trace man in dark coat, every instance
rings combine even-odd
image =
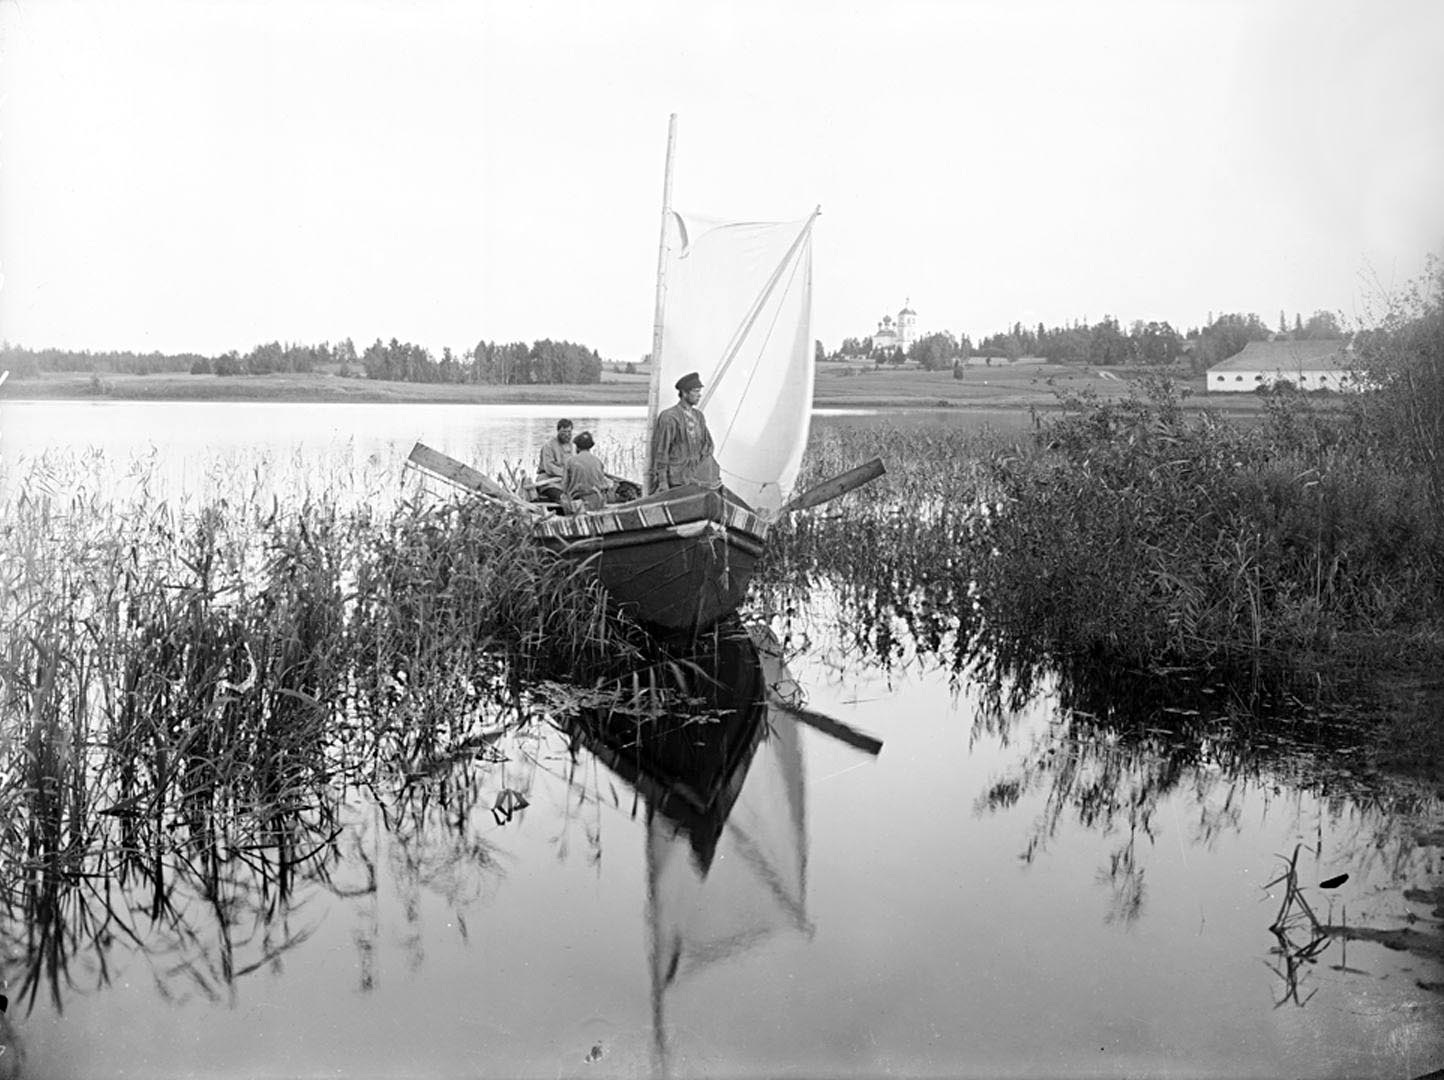
[[[653,436],[653,453],[650,491],[660,491],[691,483],[716,487],[720,482],[718,466],[713,456],[713,443],[702,412],[697,407],[704,386],[697,372],[691,372],[676,381],[679,402],[658,415]]]

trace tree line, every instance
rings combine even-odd
[[[438,357],[425,347],[393,338],[388,343],[379,339],[359,353],[350,338],[312,345],[272,342],[260,345],[243,354],[234,350],[216,356],[188,353],[35,349],[0,343],[0,368],[18,379],[63,373],[121,374],[145,375],[174,373],[232,376],[329,371],[341,376],[407,382],[455,384],[600,383],[602,360],[597,351],[576,343],[546,339],[505,344],[481,341],[470,351],[457,355],[447,346]]]
[[[815,350],[818,360],[872,359],[876,365],[912,362],[927,370],[942,370],[976,355],[1014,360],[1025,356],[1040,357],[1053,362],[1081,362],[1096,365],[1169,365],[1185,357],[1196,372],[1203,370],[1241,351],[1251,341],[1276,340],[1339,340],[1345,336],[1336,315],[1318,310],[1306,321],[1296,314],[1291,328],[1281,310],[1277,330],[1269,328],[1257,314],[1225,313],[1210,317],[1205,327],[1179,332],[1167,322],[1135,320],[1126,329],[1111,315],[1091,324],[1079,320],[1070,325],[1048,328],[1041,322],[1032,328],[1018,322],[1007,330],[987,334],[975,344],[965,335],[956,336],[945,330],[915,339],[906,349],[876,345],[871,337],[845,337],[837,351],[828,354],[818,342]]]
[[[481,341],[472,350],[458,354],[446,346],[438,357],[427,348],[395,339],[376,341],[359,353],[351,339],[309,345],[271,341],[243,353],[233,350],[217,356],[186,353],[33,349],[0,343],[0,368],[18,379],[56,373],[183,374],[231,376],[332,371],[344,377],[437,384],[584,384],[600,382],[603,361],[597,351],[576,343],[543,339],[528,344]],[[1014,360],[1030,355],[1056,362],[1080,362],[1098,365],[1167,365],[1186,357],[1193,371],[1201,371],[1241,351],[1251,341],[1276,339],[1335,340],[1345,336],[1336,316],[1319,310],[1306,321],[1296,314],[1291,329],[1281,311],[1277,331],[1270,328],[1255,314],[1226,313],[1210,318],[1206,326],[1180,333],[1167,322],[1134,320],[1126,329],[1112,315],[1090,325],[1083,321],[1060,327],[1014,325],[974,342],[943,330],[922,336],[904,349],[876,345],[872,337],[848,338],[831,354],[817,341],[814,356],[819,361],[870,359],[878,366],[909,361],[927,370],[946,370],[976,355]]]

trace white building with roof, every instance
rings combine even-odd
[[[874,351],[896,349],[906,350],[916,339],[916,313],[911,309],[909,299],[898,313],[895,322],[891,315],[885,315],[879,323],[872,340]]]
[[[1206,390],[1211,393],[1250,392],[1286,380],[1301,390],[1324,390],[1343,391],[1357,388],[1358,380],[1354,368],[1355,360],[1344,341],[1317,340],[1313,341],[1257,341],[1248,343],[1241,352],[1207,369]]]

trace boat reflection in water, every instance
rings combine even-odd
[[[580,712],[569,721],[573,737],[639,792],[646,806],[646,864],[654,1056],[660,1074],[671,1072],[665,1008],[667,992],[682,982],[782,934],[812,935],[807,908],[807,844],[803,758],[799,727],[803,723],[842,738],[865,752],[876,754],[882,744],[800,706],[797,687],[785,670],[781,649],[771,635],[728,623],[696,642],[697,652],[635,672],[604,689],[603,704]]]

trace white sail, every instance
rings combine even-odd
[[[668,216],[664,312],[659,363],[654,383],[659,389],[657,409],[675,404],[674,382],[684,374],[696,370],[705,384],[701,405],[714,441],[722,482],[764,515],[780,509],[796,481],[808,437],[813,386],[813,344],[811,334],[811,230],[816,214],[804,220],[778,223],[720,221],[672,212]]]

